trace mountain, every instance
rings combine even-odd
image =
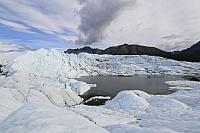
[[[181,51],[169,52],[164,51],[154,47],[150,47],[138,45],[133,45],[125,44],[117,46],[110,47],[104,50],[98,49],[94,49],[87,46],[79,49],[68,49],[68,50],[64,52],[67,53],[72,54],[70,53],[78,54],[82,52],[93,54],[101,54],[120,55],[143,55],[158,56],[170,59],[173,59],[181,61],[200,62],[200,42],[198,42],[198,43],[192,46],[191,47]]]
[[[178,60],[184,61],[199,62],[200,62],[200,42],[197,43],[188,48],[181,51],[177,51],[173,52],[172,53],[169,57],[171,57]]]
[[[73,53],[74,54],[78,54],[84,52],[84,53],[97,54],[101,54],[103,50],[98,49],[94,49],[90,47],[82,47],[84,48],[76,49],[69,49],[66,51],[65,52],[65,53],[69,53],[69,54]]]
[[[177,54],[181,54],[188,55],[196,56],[200,56],[200,40],[199,42],[195,44],[189,48],[185,49],[181,51],[177,51],[173,53]]]
[[[137,45],[133,45],[123,44],[125,45],[121,45],[108,48],[103,51],[103,54],[119,55],[148,55],[159,56],[163,56],[167,54],[167,52],[166,52],[154,47],[150,47]]]
[[[68,50],[64,52],[70,54],[72,53],[75,54],[83,53],[82,52],[86,53],[95,54],[103,54],[120,55],[155,55],[153,56],[157,55],[158,56],[165,55],[168,53],[157,48],[151,47],[142,46],[138,45],[132,45],[124,44],[122,45],[111,47],[110,47],[104,50],[98,49],[94,49],[90,47],[87,46],[82,48],[76,49],[68,49]]]

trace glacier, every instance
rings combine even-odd
[[[46,50],[48,49],[31,50],[23,46],[12,44],[0,43],[0,63],[2,66],[2,70],[6,75],[0,75],[0,133],[23,133],[21,132],[40,133],[83,132],[90,133],[96,132],[127,133],[188,133],[200,133],[200,82],[182,80],[178,81],[167,81],[166,83],[171,85],[171,89],[179,90],[173,94],[165,95],[150,95],[144,92],[137,90],[120,92],[116,97],[107,101],[105,105],[99,106],[88,106],[83,104],[83,100],[80,96],[89,90],[93,85],[91,85],[74,79],[83,76],[108,75],[121,75],[130,76],[139,74],[154,75],[198,75],[200,72],[200,63],[192,63],[188,62],[171,60],[160,57],[141,55],[118,56],[106,55],[93,55],[82,53],[77,55],[71,54],[65,54],[54,49]]]

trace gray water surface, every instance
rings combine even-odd
[[[96,87],[93,87],[87,92],[83,95],[81,96],[85,99],[88,99],[95,96],[110,96],[112,99],[118,93],[121,91],[128,90],[141,90],[149,94],[160,95],[169,94],[175,92],[171,90],[170,90],[168,85],[164,82],[168,81],[177,80],[183,79],[181,77],[169,76],[156,76],[140,75],[136,75],[131,77],[117,76],[99,76],[83,77],[76,79],[90,84],[96,84]]]

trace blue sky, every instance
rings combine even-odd
[[[25,0],[11,0],[7,1],[3,0],[0,0],[0,41],[12,42],[27,45],[32,48],[53,48],[51,47],[58,48],[68,48],[72,47],[74,40],[76,40],[77,34],[78,19],[76,14],[79,4],[75,1],[71,0],[67,0],[72,5],[67,5],[66,0],[33,0],[29,1]]]
[[[14,30],[8,27],[9,26],[0,25],[0,32],[1,30],[0,40],[7,42],[9,42],[21,44],[26,45],[32,48],[37,49],[42,47],[43,48],[68,48],[72,47],[73,43],[73,41],[69,40],[69,41],[62,39],[50,34],[39,32],[41,31],[37,31],[37,29],[32,29],[29,31],[33,31],[37,33],[28,33]],[[68,34],[68,32],[65,33]]]
[[[104,48],[109,46],[123,44],[123,43],[136,44],[140,44],[148,46],[152,46],[160,48],[164,50],[170,51],[183,49],[188,47],[200,40],[200,14],[200,0],[154,0],[153,2],[148,0],[93,0],[18,0],[0,0],[0,41],[7,42],[11,42],[20,44],[24,44],[32,48],[53,48],[64,49],[78,47],[82,47],[84,44],[76,44],[77,40],[82,41],[92,40],[96,43],[87,44],[93,47],[97,47]],[[118,8],[112,8],[113,5]]]

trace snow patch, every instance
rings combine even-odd
[[[30,104],[26,104],[18,110],[14,112],[5,119],[0,125],[0,132],[3,133],[59,133],[63,132],[70,133],[109,133],[106,130],[96,125],[87,119],[78,114],[68,110],[65,108],[59,108],[51,105],[41,104],[34,104],[28,103]]]
[[[157,133],[163,132],[170,133],[174,133],[178,132],[185,133],[189,132],[192,133],[198,133],[200,130],[200,101],[199,103],[200,95],[200,86],[197,86],[190,82],[179,81],[179,84],[185,86],[189,84],[196,87],[191,90],[181,90],[169,95],[153,95],[149,96],[149,95],[139,91],[133,92],[135,91],[127,91],[121,92],[112,100],[106,103],[105,107],[117,111],[130,114],[130,115],[135,116],[138,120],[139,124],[142,128],[135,128],[130,124],[112,125],[105,128],[111,132],[133,132],[150,133],[154,132]],[[149,104],[143,104],[147,102]]]
[[[23,103],[16,101],[16,100],[13,96],[9,88],[4,88],[0,87],[0,123],[1,121],[1,120],[5,119],[8,115],[19,108],[23,105]]]
[[[125,124],[132,123],[132,125],[139,126],[135,117],[130,115],[131,114],[125,113],[123,111],[123,113],[106,108],[103,106],[97,106],[99,107],[92,106],[80,105],[70,109],[81,115],[86,117],[98,125],[102,127],[111,126],[111,125],[120,124]]]
[[[136,127],[132,125],[124,125],[120,124],[122,125],[114,125],[106,127],[107,130],[111,133],[179,133],[177,132],[167,128],[150,128],[140,127]]]
[[[134,110],[145,110],[149,105],[150,104],[146,101],[147,100],[139,95],[138,94],[139,91],[138,90],[136,94],[135,91],[124,91],[119,93],[118,93],[116,97],[114,97],[111,101],[107,101],[105,106],[108,108],[114,109],[117,110],[115,109]],[[142,94],[141,92],[140,94]]]

